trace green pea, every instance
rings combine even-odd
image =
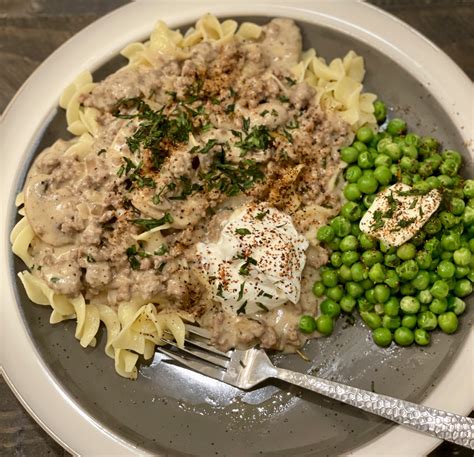
[[[439,168],[440,172],[445,175],[452,177],[456,175],[458,172],[459,168],[459,164],[455,161],[451,159],[447,159],[442,162],[442,163]]]
[[[409,157],[403,156],[405,157],[402,157],[399,163],[400,168],[404,171],[411,172],[409,173],[414,173],[417,171],[419,164],[417,160]]]
[[[362,232],[360,229],[359,224],[356,222],[351,224],[351,234],[358,238]]]
[[[419,269],[418,265],[415,260],[411,259],[411,260],[404,261],[402,264],[397,267],[396,268],[396,272],[401,279],[409,281],[410,280],[414,279],[418,273]]]
[[[448,300],[448,310],[453,312],[457,315],[461,315],[465,311],[466,307],[466,303],[458,297],[449,296],[447,302]]]
[[[364,195],[363,200],[362,198],[363,204],[367,209],[369,209],[375,200],[376,196],[375,194],[371,194],[369,195]]]
[[[429,163],[432,166],[433,170],[438,170],[443,160],[442,156],[439,154],[435,153],[425,159],[425,163]],[[451,180],[450,178],[446,176],[448,178]]]
[[[329,248],[334,251],[339,249],[339,246],[341,239],[340,237],[334,237],[334,239],[326,243]]]
[[[372,288],[375,286],[374,282],[368,278],[361,281],[360,284],[362,286],[364,290],[367,290]]]
[[[359,152],[356,148],[349,146],[347,147],[343,147],[340,152],[341,158],[344,162],[348,163],[352,163],[356,162],[358,158]]]
[[[433,285],[430,290],[430,291],[435,298],[446,298],[449,292],[449,287],[445,280],[437,280]]]
[[[384,303],[384,311],[387,316],[394,317],[398,316],[400,309],[400,303],[399,299],[393,296],[391,297],[390,297],[388,301]]]
[[[432,190],[433,189],[437,189],[441,187],[441,182],[438,177],[434,176],[429,176],[425,180]]]
[[[348,295],[344,295],[340,301],[340,306],[342,310],[343,311],[347,313],[351,313],[353,310],[356,304],[356,302],[355,298]]]
[[[419,328],[430,331],[435,329],[438,325],[438,321],[435,314],[433,312],[429,311],[424,311],[420,313],[419,312],[418,317],[417,324]]]
[[[341,240],[340,244],[339,249],[344,252],[347,251],[356,251],[358,248],[359,244],[357,238],[353,235],[347,235]]]
[[[382,283],[386,279],[386,275],[385,268],[381,263],[377,263],[371,267],[368,274],[369,275],[369,279],[373,281],[375,283]]]
[[[447,261],[452,260],[453,256],[453,253],[448,251],[444,251],[446,252],[442,252],[440,258],[440,264],[442,260]],[[438,269],[439,264],[439,262],[437,267]],[[438,273],[439,275],[439,272]]]
[[[463,247],[453,252],[453,256],[454,262],[459,266],[469,266],[473,257],[470,251],[467,247]]]
[[[388,166],[382,165],[378,166],[377,166],[374,172],[375,179],[382,185],[386,185],[390,184],[392,180],[392,176],[393,176]]]
[[[460,279],[468,275],[470,271],[470,270],[469,266],[458,266],[458,265],[456,266],[455,277],[456,279]]]
[[[362,281],[368,277],[368,272],[365,266],[360,262],[355,262],[351,267],[351,272],[352,280],[356,282]]]
[[[414,336],[413,331],[408,328],[404,327],[400,327],[395,330],[394,335],[394,339],[397,344],[401,346],[410,346],[414,341]]]
[[[387,110],[386,106],[382,101],[378,100],[376,100],[373,105],[374,107],[374,116],[377,121],[379,124],[384,122],[386,118],[387,114]]]
[[[430,283],[433,284],[440,279],[439,275],[435,272],[434,271],[431,271],[429,272],[430,276]]]
[[[344,187],[343,192],[344,195],[347,200],[352,201],[356,201],[360,199],[362,195],[362,194],[358,187],[356,183],[349,183]]]
[[[317,240],[326,242],[330,241],[335,238],[335,233],[333,229],[329,226],[327,225],[323,225],[325,226],[320,227],[317,232]]]
[[[436,217],[431,217],[424,226],[423,229],[427,234],[432,235],[436,234],[437,233],[442,229],[442,225],[440,220]]]
[[[308,315],[304,315],[300,318],[299,325],[299,330],[304,333],[308,334],[313,333],[316,329],[316,322],[314,318],[312,316]]]
[[[400,286],[400,290],[399,291],[402,296],[406,296],[406,295],[410,296],[414,295],[413,296],[417,293],[417,289],[409,282],[408,283],[404,283]]]
[[[333,331],[334,326],[333,319],[329,316],[324,314],[319,316],[316,320],[316,328],[318,332],[325,336],[329,336]]]
[[[364,293],[364,289],[360,283],[354,282],[347,282],[345,286],[347,294],[351,297],[356,298],[357,298],[361,297]]]
[[[444,250],[453,251],[459,249],[461,244],[460,235],[456,233],[452,232],[448,232],[447,234],[442,235],[441,240],[441,246]]]
[[[415,314],[419,311],[420,307],[420,303],[417,298],[409,296],[406,296],[401,299],[400,303],[400,307],[403,312],[407,314]]]
[[[448,307],[448,303],[446,298],[441,299],[437,298],[434,298],[429,306],[429,310],[435,314],[440,314],[444,313],[447,309]]]
[[[386,254],[384,257],[384,265],[391,268],[394,268],[400,265],[401,261],[397,255],[395,254]]]
[[[338,268],[342,265],[342,256],[341,252],[337,251],[336,251],[332,253],[330,257],[330,262],[333,267]]]
[[[332,219],[330,223],[330,227],[334,230],[335,235],[339,237],[344,237],[350,233],[351,229],[351,223],[345,217],[341,216],[336,216],[336,217]]]
[[[361,218],[362,214],[362,209],[357,203],[350,201],[344,204],[341,209],[341,215],[347,219],[352,222],[357,221]]]
[[[391,135],[393,136],[397,136],[402,134],[406,132],[407,129],[407,125],[405,121],[399,118],[392,118],[387,125],[386,131]]]
[[[441,184],[441,187],[445,188],[449,188],[453,187],[454,183],[453,179],[450,177],[446,175],[442,174],[443,175],[439,175],[438,178]]]
[[[451,311],[442,314],[438,316],[438,324],[440,328],[444,333],[448,334],[452,334],[457,330],[458,326],[458,319],[455,313]]]
[[[465,226],[474,226],[474,207],[468,206],[467,208],[466,206],[462,219]]]
[[[409,260],[414,258],[416,254],[416,247],[411,243],[405,243],[399,247],[398,248],[396,252],[398,257],[403,260]]]
[[[360,191],[365,194],[372,194],[376,192],[378,185],[378,183],[376,179],[372,176],[363,174],[359,179],[357,182],[357,185]]]
[[[384,282],[387,285],[392,289],[396,289],[399,285],[400,280],[396,272],[396,271],[389,269],[386,273],[386,278]]]
[[[387,168],[390,173],[390,180],[392,176],[392,172],[390,170],[390,168],[392,164],[392,160],[388,155],[384,154],[378,154],[376,158],[374,159],[374,163],[375,167],[383,167]]]
[[[386,315],[384,315],[382,319],[382,326],[390,330],[394,330],[401,326],[401,320],[399,316],[394,316],[394,317]]]
[[[382,320],[380,316],[373,312],[361,312],[360,314],[362,319],[370,329],[374,330],[382,326]]]
[[[392,334],[390,330],[386,328],[382,327],[379,327],[372,331],[372,336],[374,343],[381,347],[389,347],[392,342]]]
[[[454,288],[454,293],[457,297],[461,297],[462,298],[467,296],[471,294],[473,289],[472,282],[468,279],[461,279],[456,282]]]
[[[350,267],[347,265],[343,264],[338,270],[338,277],[340,282],[345,283],[352,280],[351,271]]]
[[[356,148],[359,152],[359,153],[362,152],[369,150],[368,149],[366,144],[360,141],[354,141],[352,145],[352,147]]]
[[[419,271],[416,277],[412,280],[411,284],[418,290],[423,290],[427,289],[430,283],[430,276],[428,272],[426,271]]]
[[[450,206],[452,214],[456,216],[461,216],[463,213],[465,209],[465,205],[464,201],[460,198],[455,197],[450,200]]]
[[[417,297],[421,304],[430,304],[433,299],[433,297],[430,291],[428,290],[421,290],[418,295]]]
[[[338,278],[337,273],[333,270],[327,270],[321,272],[321,276],[322,282],[326,287],[332,287],[336,286],[338,282]]]
[[[326,294],[327,298],[328,298],[337,302],[341,300],[344,294],[343,288],[341,284],[337,286],[327,289]]]
[[[374,289],[375,298],[377,303],[383,303],[387,302],[390,297],[390,289],[387,285],[377,284]]]
[[[363,252],[361,257],[362,261],[366,266],[371,267],[374,265],[383,261],[383,255],[380,251],[373,249],[369,250],[367,250]]]
[[[374,303],[369,300],[365,297],[361,297],[356,301],[358,302],[358,306],[359,312],[370,311],[372,311],[374,308]]]
[[[432,164],[428,162],[421,162],[419,165],[418,170],[417,170],[420,176],[428,179],[433,173],[434,172]],[[426,179],[427,183],[431,190],[433,187],[433,181],[428,182]]]
[[[414,336],[415,342],[417,345],[424,346],[428,345],[430,342],[431,337],[429,333],[425,330],[420,328],[418,328],[414,330]]]
[[[320,303],[320,309],[321,313],[329,316],[334,318],[339,316],[341,311],[339,304],[335,301],[329,298],[327,298]]]
[[[417,316],[415,315],[405,315],[404,317],[403,315],[401,322],[401,326],[404,327],[408,328],[412,330],[416,327],[417,323]]]
[[[435,139],[431,137],[423,137],[420,141],[419,147],[420,153],[421,153],[425,156],[429,156],[429,155],[437,152],[439,148],[439,142]]]
[[[384,147],[382,151],[378,151],[385,154],[390,157],[393,161],[399,161],[401,157],[401,150],[399,145],[394,143],[389,143]]]
[[[362,151],[359,155],[357,161],[358,166],[362,169],[368,169],[373,168],[374,164],[374,161],[369,151]]]
[[[343,252],[342,256],[342,260],[343,264],[350,267],[353,264],[359,260],[359,254],[357,251],[353,250],[351,251],[347,251]]]
[[[439,256],[440,252],[441,245],[440,241],[436,238],[432,238],[428,240],[427,240],[424,246],[425,251],[426,251],[430,254],[431,258]],[[431,259],[430,264],[433,263]]]
[[[359,237],[359,242],[362,249],[366,250],[373,249],[376,245],[376,239],[364,233],[360,233],[362,234]]]
[[[322,281],[317,281],[315,282],[314,283],[312,289],[313,294],[317,297],[320,297],[324,295],[326,289]]]
[[[439,218],[442,224],[445,228],[449,229],[453,227],[461,221],[457,217],[450,213],[446,211],[443,211],[439,213]]]
[[[421,142],[421,140],[420,136],[414,133],[408,133],[405,137],[405,143],[408,145],[412,145],[418,148]]]
[[[356,183],[358,179],[362,176],[362,172],[361,168],[356,165],[352,165],[347,168],[345,172],[345,180],[350,183]]]
[[[403,156],[415,159],[419,158],[418,157],[418,152],[417,148],[413,145],[407,144],[406,143],[401,146],[401,151],[403,155]]]
[[[455,265],[451,262],[447,260],[442,260],[438,265],[436,270],[439,276],[444,279],[452,278],[454,276],[455,272]]]
[[[370,127],[365,126],[360,128],[359,128],[356,133],[356,137],[358,141],[360,141],[364,143],[368,143],[372,140],[374,136],[374,132],[373,131]]]
[[[470,198],[474,198],[474,180],[472,179],[466,179],[464,183],[463,190],[465,197]]]
[[[444,160],[448,159],[452,160],[458,164],[459,165],[461,165],[462,161],[462,157],[460,153],[456,151],[452,150],[447,150],[441,153]]]

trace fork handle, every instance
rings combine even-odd
[[[356,407],[416,430],[469,448],[474,449],[474,420],[460,415],[432,408],[387,396],[316,377],[278,368],[274,377]]]

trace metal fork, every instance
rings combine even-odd
[[[175,342],[165,338],[162,340],[170,346],[170,349],[158,345],[157,350],[183,365],[206,376],[216,379],[241,389],[247,390],[270,378],[279,379],[356,407],[432,436],[474,449],[474,420],[460,415],[420,405],[320,378],[276,367],[272,364],[265,351],[260,349],[238,350],[223,352],[210,345],[210,335],[206,330],[186,324],[188,336],[185,348],[178,348]]]

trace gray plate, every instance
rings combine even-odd
[[[278,383],[265,385],[258,389],[246,393],[170,364],[163,363],[158,354],[151,363],[141,365],[139,379],[134,382],[123,379],[114,372],[113,361],[103,353],[105,338],[103,329],[99,332],[97,348],[82,349],[74,336],[75,322],[68,322],[52,326],[48,324],[50,309],[30,303],[15,274],[18,301],[22,307],[24,321],[39,352],[53,375],[89,415],[117,434],[148,451],[167,455],[232,456],[255,455],[294,456],[337,455],[355,448],[377,437],[391,426],[387,421],[334,401]],[[309,364],[296,356],[275,355],[275,364],[299,371],[310,371],[326,378],[416,402],[421,402],[449,367],[453,356],[466,338],[472,322],[473,311],[470,306],[457,332],[453,337],[434,332],[431,346],[424,348],[417,347],[381,349],[373,344],[367,330],[359,323],[351,327],[340,318],[333,336],[310,342],[304,350],[314,360]],[[364,56],[367,70],[365,90],[376,93],[409,122],[409,127],[421,134],[431,134],[442,140],[447,147],[467,153],[452,121],[425,87],[397,64],[372,47],[340,32],[301,22],[306,48],[314,46],[320,54],[328,59],[344,55],[350,48]],[[64,111],[58,111],[52,121],[46,126],[31,157],[60,137],[67,137]],[[95,79],[101,79],[125,62],[120,58],[116,58],[96,71]],[[15,272],[23,270],[24,266],[16,257],[13,261]],[[263,23],[267,18],[246,16],[245,20]]]

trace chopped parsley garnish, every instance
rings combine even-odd
[[[251,234],[250,230],[246,228],[237,228],[236,230],[235,228],[235,233],[237,233],[239,235],[243,236]]]
[[[256,219],[261,221],[262,220],[263,220],[265,216],[269,213],[269,210],[268,209],[262,212],[257,213],[257,215],[255,217]]]
[[[154,251],[154,254],[160,256],[164,255],[164,254],[168,253],[169,250],[167,245],[166,244],[162,244],[158,249]]]
[[[128,247],[125,252],[127,256],[130,265],[133,270],[138,270],[140,267],[140,262],[139,258],[143,258],[148,257],[151,255],[147,253],[141,248],[142,247],[135,245],[131,245],[133,246]]]
[[[233,103],[228,105],[227,105],[225,109],[224,110],[225,113],[228,114],[234,113],[235,109],[235,103]]]
[[[268,307],[267,307],[263,304],[259,302],[256,302],[256,305],[260,308],[265,312],[268,312],[269,311]]]
[[[256,183],[264,179],[264,175],[256,161],[245,159],[236,164],[225,161],[225,153],[223,152],[217,154],[210,167],[208,172],[200,174],[200,178],[203,182],[207,191],[215,189],[229,196],[234,196],[251,188]]]
[[[240,141],[235,142],[235,146],[242,150],[242,157],[249,151],[265,150],[270,147],[273,143],[273,139],[267,126],[263,125],[259,125],[257,126],[253,126],[249,132],[248,126],[244,131],[247,135],[243,138],[239,131],[239,135]]]
[[[87,262],[91,263],[95,263],[96,261],[94,257],[88,254],[86,257]]]
[[[157,271],[162,272],[166,264],[166,262],[162,262],[157,268]]]
[[[296,80],[293,79],[289,77],[285,77],[285,79],[289,85],[290,86],[292,86],[296,84]]]
[[[132,219],[131,222],[145,229],[145,231],[148,231],[174,221],[173,217],[170,213],[166,213],[162,218],[158,219],[153,218],[147,219]]]
[[[249,271],[250,265],[257,265],[257,261],[251,257],[247,257],[246,260],[246,262],[240,267],[239,272],[240,275],[247,276],[249,275]],[[242,256],[242,258],[246,258],[244,257]]]
[[[262,117],[263,117],[270,112],[267,110],[265,110],[261,112],[260,115]]]
[[[292,134],[285,129],[282,130],[283,134],[289,143],[292,144],[293,142],[293,138]],[[325,167],[325,164],[324,165]]]
[[[57,283],[60,279],[61,278],[55,277],[51,277],[50,280],[52,283]]]
[[[286,95],[280,95],[276,98],[279,98],[277,99],[283,103],[289,103],[290,100],[289,99]]]
[[[219,297],[224,298],[223,293],[223,284],[221,283],[220,282],[217,288],[217,293],[215,294]]]
[[[398,221],[397,224],[398,229],[393,230],[396,231],[397,231],[403,228],[405,228],[409,226],[414,222],[416,221],[416,217],[412,217],[414,218],[407,219],[403,219]]]
[[[131,189],[135,185],[139,188],[147,187],[154,188],[156,185],[153,179],[154,178],[143,176],[140,173],[143,165],[142,160],[136,164],[127,157],[122,157],[125,163],[118,169],[117,174],[119,177],[126,176],[126,188]]]
[[[242,300],[244,294],[245,280],[241,285],[239,290],[238,299],[237,299],[238,301]]]
[[[197,183],[192,183],[189,177],[185,176],[180,176],[179,181],[180,179],[181,192],[180,194],[169,197],[169,200],[185,200],[189,196],[196,192],[202,191],[203,186]]]
[[[381,211],[377,210],[375,211],[374,212],[373,218],[374,220],[373,229],[377,230],[378,229],[382,228],[385,224],[386,223],[382,220],[383,214]]]
[[[291,129],[295,129],[299,128],[299,122],[295,117],[293,120],[286,124],[286,128]]]
[[[100,149],[97,153],[98,157],[99,156],[105,153],[107,151],[105,150],[107,149],[104,148]]]
[[[237,315],[244,314],[246,311],[247,300],[238,308],[237,312],[236,310]]]
[[[205,154],[212,150],[215,146],[221,146],[221,148],[225,146],[225,143],[221,143],[216,139],[209,139],[206,144],[202,147],[198,146],[195,146],[188,152],[193,153]]]

